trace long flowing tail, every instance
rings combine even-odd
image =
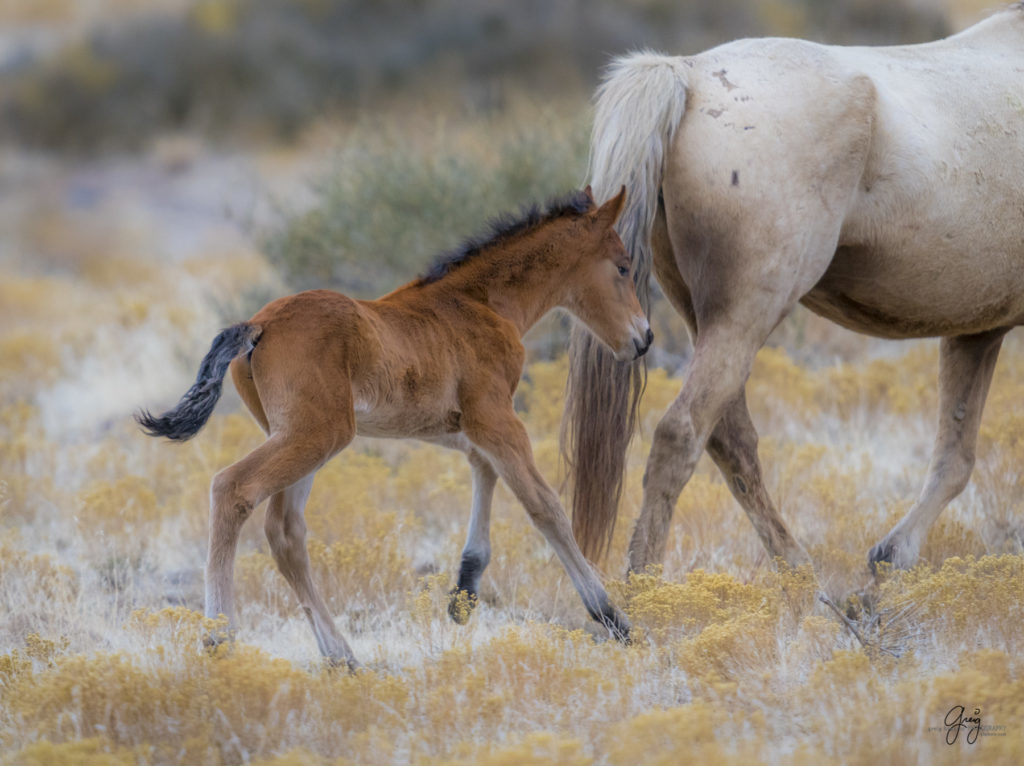
[[[657,208],[667,149],[684,113],[687,88],[686,67],[682,59],[642,51],[614,60],[597,92],[590,155],[590,182],[597,201],[612,197],[624,183],[627,187],[627,203],[616,227],[631,256],[638,297],[645,310],[649,312],[652,257],[650,239]],[[570,471],[574,533],[584,554],[594,561],[601,559],[611,542],[623,484],[626,450],[635,430],[638,405],[646,383],[646,366],[618,362],[589,332],[577,325],[572,332],[566,406],[562,429],[562,452]]]
[[[221,395],[223,379],[231,361],[241,353],[254,347],[262,330],[258,327],[244,322],[225,329],[216,336],[209,351],[202,361],[195,382],[183,396],[175,407],[159,416],[155,416],[144,409],[135,414],[135,419],[148,435],[166,437],[172,440],[183,441],[192,437],[205,425]]]

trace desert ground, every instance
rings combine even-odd
[[[319,472],[306,513],[315,575],[340,628],[365,667],[353,674],[323,663],[305,617],[269,553],[259,509],[243,530],[236,570],[237,640],[209,651],[202,638],[218,624],[201,616],[211,476],[261,443],[263,436],[230,387],[204,432],[183,445],[148,439],[131,420],[137,408],[165,409],[189,386],[214,334],[278,295],[320,284],[370,298],[418,275],[434,255],[481,230],[488,217],[584,183],[591,80],[573,73],[556,98],[524,81],[475,81],[443,55],[430,65],[460,86],[430,90],[415,76],[378,96],[308,114],[289,100],[273,107],[286,129],[244,101],[244,126],[197,107],[189,121],[155,127],[95,111],[61,123],[59,89],[94,89],[85,103],[122,107],[107,46],[90,47],[92,30],[148,19],[153,10],[131,1],[12,3],[0,13],[0,93],[15,126],[0,142],[0,764],[750,764],[1010,764],[1024,761],[1024,332],[1007,336],[985,411],[972,482],[939,518],[914,569],[870,574],[866,553],[910,507],[925,475],[936,425],[938,340],[891,342],[854,335],[799,309],[782,323],[758,357],[747,391],[769,490],[814,567],[792,571],[771,561],[709,458],[704,458],[677,504],[663,568],[625,578],[626,547],[642,496],[641,479],[654,425],[685,379],[690,343],[678,318],[660,301],[651,320],[657,337],[613,546],[598,566],[614,599],[634,623],[632,644],[615,644],[588,617],[553,553],[503,485],[495,496],[492,561],[484,577],[480,605],[463,627],[446,614],[471,506],[470,475],[463,455],[412,442],[359,439]],[[565,486],[558,442],[566,373],[566,316],[546,318],[526,339],[529,359],[516,400],[540,467],[554,487]],[[237,2],[161,2],[160,12],[213,36],[244,27]],[[805,2],[777,0],[760,8],[753,31],[827,34]],[[917,4],[954,30],[982,13],[983,3]],[[702,27],[693,46],[746,30]],[[37,68],[11,65],[26,39]],[[391,81],[379,74],[356,81],[369,89]]]

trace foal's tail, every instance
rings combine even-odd
[[[616,226],[632,260],[634,277],[641,305],[649,312],[652,259],[650,239],[663,177],[665,157],[676,128],[683,118],[688,85],[683,60],[643,51],[613,60],[598,91],[590,153],[590,182],[597,201],[611,197],[623,185],[627,186],[626,205]],[[572,334],[566,407],[562,430],[562,452],[570,470],[574,533],[585,556],[598,560],[610,545],[623,484],[626,450],[635,429],[638,404],[646,383],[646,366],[618,362],[591,334],[577,325]]]
[[[202,361],[195,382],[183,396],[175,407],[157,417],[144,409],[135,414],[135,418],[147,434],[153,436],[163,436],[173,440],[183,441],[192,437],[205,425],[221,395],[223,378],[231,361],[241,353],[253,349],[262,331],[260,327],[243,322],[224,329],[215,338],[209,351]]]

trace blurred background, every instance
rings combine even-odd
[[[1021,631],[1024,468],[1024,339],[1014,332],[1004,345],[982,427],[974,479],[934,528],[922,553],[930,568],[894,582],[878,609],[907,617],[898,638],[914,648],[899,671],[871,671],[853,638],[812,597],[812,583],[780,579],[714,466],[704,459],[676,507],[662,581],[610,585],[649,639],[624,652],[558,633],[590,625],[556,560],[509,493],[499,487],[495,507],[494,558],[484,579],[483,603],[467,628],[452,627],[444,600],[461,548],[471,496],[469,474],[462,455],[406,442],[360,441],[321,470],[306,512],[315,577],[358,656],[382,674],[351,678],[316,673],[317,648],[294,597],[276,570],[257,519],[243,529],[236,572],[241,649],[223,664],[197,652],[202,603],[210,478],[263,441],[230,387],[202,436],[181,446],[142,437],[130,416],[139,407],[163,410],[186,390],[214,334],[277,296],[316,285],[373,298],[419,275],[435,255],[481,230],[488,218],[585,183],[591,95],[608,58],[643,46],[688,55],[740,36],[789,35],[827,42],[874,45],[932,40],[963,28],[1001,6],[994,0],[0,0],[0,737],[1,763],[84,763],[85,753],[144,748],[122,762],[241,763],[301,748],[358,762],[408,762],[411,750],[478,763],[485,748],[555,728],[590,755],[626,741],[617,763],[641,762],[629,748],[714,736],[709,710],[741,712],[717,734],[734,761],[703,749],[696,762],[915,762],[963,757],[935,735],[924,752],[918,742],[954,701],[982,705],[988,724],[1020,721],[1019,706],[988,713],[990,700],[1020,700]],[[879,341],[847,332],[798,308],[758,356],[747,390],[771,494],[813,559],[819,586],[838,601],[869,586],[865,552],[906,512],[928,465],[937,405],[937,341]],[[657,341],[607,574],[620,576],[654,424],[680,388],[690,345],[678,317],[656,300],[652,319]],[[552,315],[527,337],[530,358],[517,400],[542,471],[557,486],[567,319]],[[1019,751],[989,750],[989,762],[1024,762]],[[269,659],[282,657],[315,670],[299,673]],[[798,751],[810,731],[821,751]],[[564,751],[543,763],[576,763]],[[613,728],[633,716],[637,729]]]
[[[321,285],[372,298],[415,276],[433,255],[480,229],[487,217],[578,186],[584,181],[590,95],[609,56],[642,47],[689,54],[740,36],[784,35],[852,45],[929,41],[962,27],[987,12],[984,0],[626,0],[532,0],[510,3],[493,0],[3,0],[0,9],[0,273],[125,281],[140,280],[140,266],[246,256],[251,273],[219,298],[234,319],[279,292]],[[664,315],[658,364],[677,367],[685,359],[686,335]],[[564,343],[563,320],[553,319],[531,337],[531,348],[540,356],[552,355]],[[20,324],[24,318],[4,311],[6,322]]]
[[[493,0],[4,0],[0,5],[0,273],[106,279],[106,285],[141,279],[140,267],[232,256],[249,258],[249,272],[218,295],[225,320],[242,317],[279,292],[326,286],[372,298],[414,277],[433,256],[479,230],[488,217],[583,184],[591,93],[609,56],[643,47],[688,54],[740,36],[783,35],[847,44],[886,44],[936,39],[982,16],[988,5],[984,0],[626,0],[532,0],[510,3]],[[654,363],[676,368],[685,360],[687,340],[681,327],[659,309],[660,349]],[[551,318],[529,338],[532,352],[548,357],[564,346],[564,318]],[[5,311],[5,321],[20,324],[25,318]],[[65,349],[53,349],[55,358],[75,357]]]
[[[373,298],[416,276],[433,256],[480,230],[487,218],[582,185],[585,176],[590,96],[610,56],[643,47],[688,54],[740,36],[789,35],[836,43],[883,44],[931,40],[967,25],[991,10],[985,0],[626,0],[524,0],[512,4],[495,0],[1,0],[0,5],[0,275],[9,286],[0,299],[0,370],[5,390],[44,397],[50,425],[90,426],[124,414],[124,403],[170,399],[189,378],[191,362],[174,371],[162,362],[170,352],[194,360],[215,327],[247,316],[272,296],[316,286]],[[777,334],[802,359],[823,353],[848,359],[865,341],[827,331],[800,313]],[[656,364],[677,371],[687,358],[687,336],[673,313],[655,305]],[[552,316],[527,339],[533,358],[549,358],[564,349],[566,318]],[[77,285],[82,312],[121,324],[119,335],[84,326],[68,304],[68,281]],[[70,378],[83,384],[73,401],[40,385]],[[104,342],[119,352],[101,360]]]

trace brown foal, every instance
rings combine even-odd
[[[456,620],[467,615],[454,604],[463,591],[471,607],[490,555],[489,514],[497,477],[506,482],[560,559],[590,614],[620,640],[628,639],[629,621],[611,604],[602,583],[577,546],[560,500],[536,467],[525,428],[512,407],[524,360],[521,336],[550,309],[563,307],[584,323],[619,360],[633,360],[646,352],[653,335],[636,297],[628,254],[613,227],[625,203],[625,189],[598,208],[588,189],[496,225],[488,239],[472,241],[437,262],[426,275],[375,301],[360,301],[326,289],[304,292],[271,302],[248,321],[223,330],[202,362],[196,382],[174,409],[157,418],[144,411],[136,417],[149,434],[183,441],[198,432],[212,412],[228,367],[239,394],[268,437],[264,444],[213,478],[205,611],[208,617],[226,616],[233,623],[233,568],[239,531],[258,504],[269,498],[264,528],[276,563],[298,597],[324,657],[356,667],[357,662],[314,586],[306,545],[303,511],[316,471],[359,435],[414,438],[465,451],[473,472],[473,502],[469,529],[450,612]]]

